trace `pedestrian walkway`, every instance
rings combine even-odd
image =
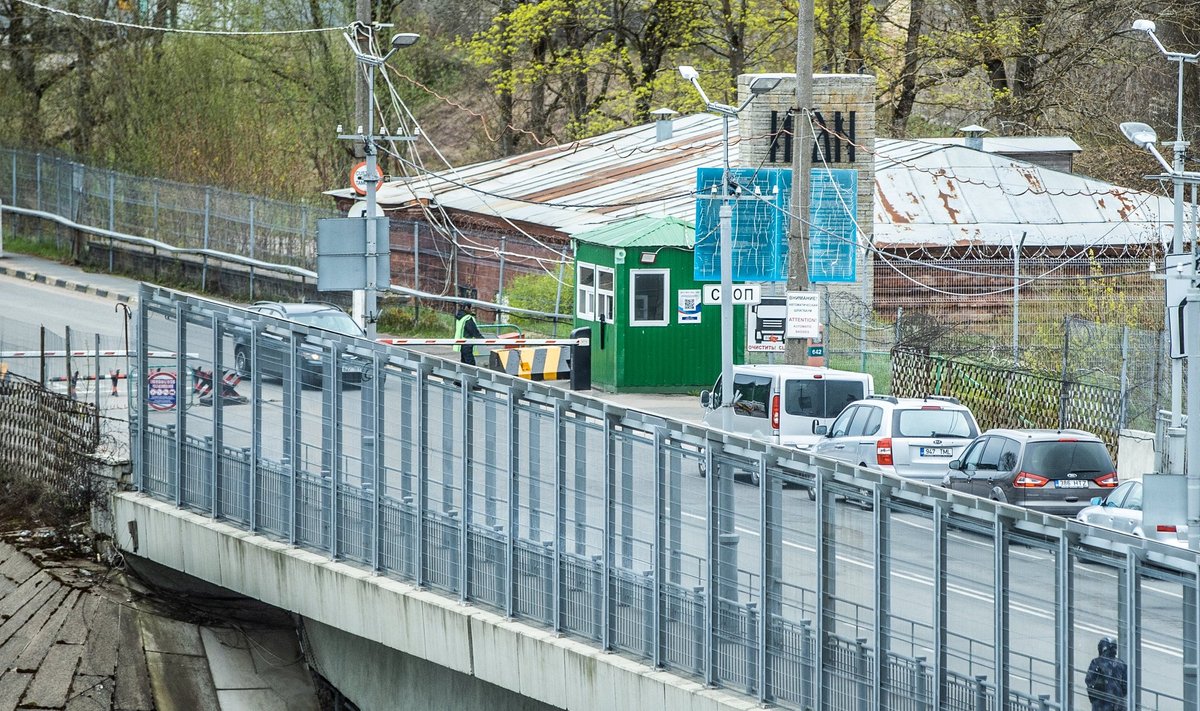
[[[128,303],[136,299],[138,282],[131,279],[98,272],[89,272],[77,266],[65,264],[52,260],[9,252],[5,252],[0,259],[0,275],[9,276],[89,294]]]

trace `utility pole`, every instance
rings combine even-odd
[[[814,21],[814,0],[798,0],[798,35],[796,61],[796,102],[792,112],[792,185],[791,206],[792,218],[789,225],[789,258],[787,291],[805,291],[809,289],[808,257],[810,246],[808,221],[810,204],[812,151],[815,141],[810,114],[812,109]],[[785,360],[788,364],[803,364],[807,362],[808,339],[787,339],[786,343]]]
[[[373,72],[366,71],[357,61],[354,65],[355,77],[355,112],[354,123],[357,133],[364,133],[362,128],[368,124],[368,112],[373,110],[369,103],[374,88],[368,84],[373,78]],[[355,11],[356,24],[352,27],[359,51],[363,54],[370,54],[371,0],[356,0]],[[367,301],[365,289],[352,290],[352,317],[364,331],[368,328]],[[366,153],[366,144],[354,143],[353,150],[356,158],[362,158]],[[368,218],[373,218],[375,214],[367,214]]]

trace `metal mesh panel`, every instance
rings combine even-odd
[[[1058,689],[1071,688],[1076,709],[1086,703],[1081,681],[1100,635],[1117,638],[1137,689],[1137,708],[1176,708],[1192,703],[1196,692],[1185,663],[1197,650],[1195,556],[1161,545],[1146,556],[1118,535],[1097,530],[1079,538],[1055,518],[1031,520],[1023,512],[782,449],[572,397],[529,384],[397,352],[382,353],[375,365],[384,400],[376,412],[366,391],[328,385],[303,391],[293,377],[251,379],[255,388],[286,405],[181,406],[137,418],[143,451],[137,480],[145,492],[248,527],[247,514],[260,532],[405,579],[601,645],[645,662],[786,707],[918,710],[1002,711],[1064,708]],[[220,307],[205,301],[206,318],[169,316],[198,306],[147,299],[147,345],[197,350],[183,358],[185,369],[224,363]],[[368,454],[381,432],[383,469],[376,479]]]

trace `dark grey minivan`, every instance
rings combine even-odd
[[[1045,513],[1072,517],[1089,504],[1092,497],[1105,495],[1119,484],[1116,469],[1102,440],[1093,434],[1081,430],[1017,429],[993,429],[985,432],[968,445],[961,457],[950,462],[950,470],[943,482],[947,488],[1025,507]]]

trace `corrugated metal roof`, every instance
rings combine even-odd
[[[589,243],[614,247],[677,247],[692,248],[694,244],[694,226],[677,218],[669,217],[662,218],[645,216],[633,218],[596,229],[574,235],[574,239]]]
[[[1027,244],[1073,245],[1162,242],[1170,240],[1171,201],[1163,197],[1041,167],[1007,157],[948,144],[915,140],[877,139],[874,239],[880,245],[1006,244],[1025,231]],[[698,113],[673,120],[673,138],[658,143],[653,122],[568,144],[385,184],[378,193],[381,206],[399,207],[430,197],[447,208],[540,225],[573,235],[638,216],[673,217],[692,224],[695,215],[694,190],[697,168],[722,165],[721,117]],[[739,151],[735,118],[731,122],[730,160],[736,165]],[[327,193],[353,197],[349,189]]]
[[[1013,154],[1025,153],[1078,153],[1083,150],[1073,139],[1063,136],[992,136],[981,138],[983,152]],[[938,144],[965,146],[967,139],[963,137],[916,138],[917,141]]]
[[[875,242],[881,246],[932,245],[1007,244],[1027,232],[1026,245],[1059,245],[1159,243],[1170,240],[1172,204],[1169,199],[1146,192],[1126,189],[1104,182],[958,146],[895,140],[879,140],[874,211]]]

